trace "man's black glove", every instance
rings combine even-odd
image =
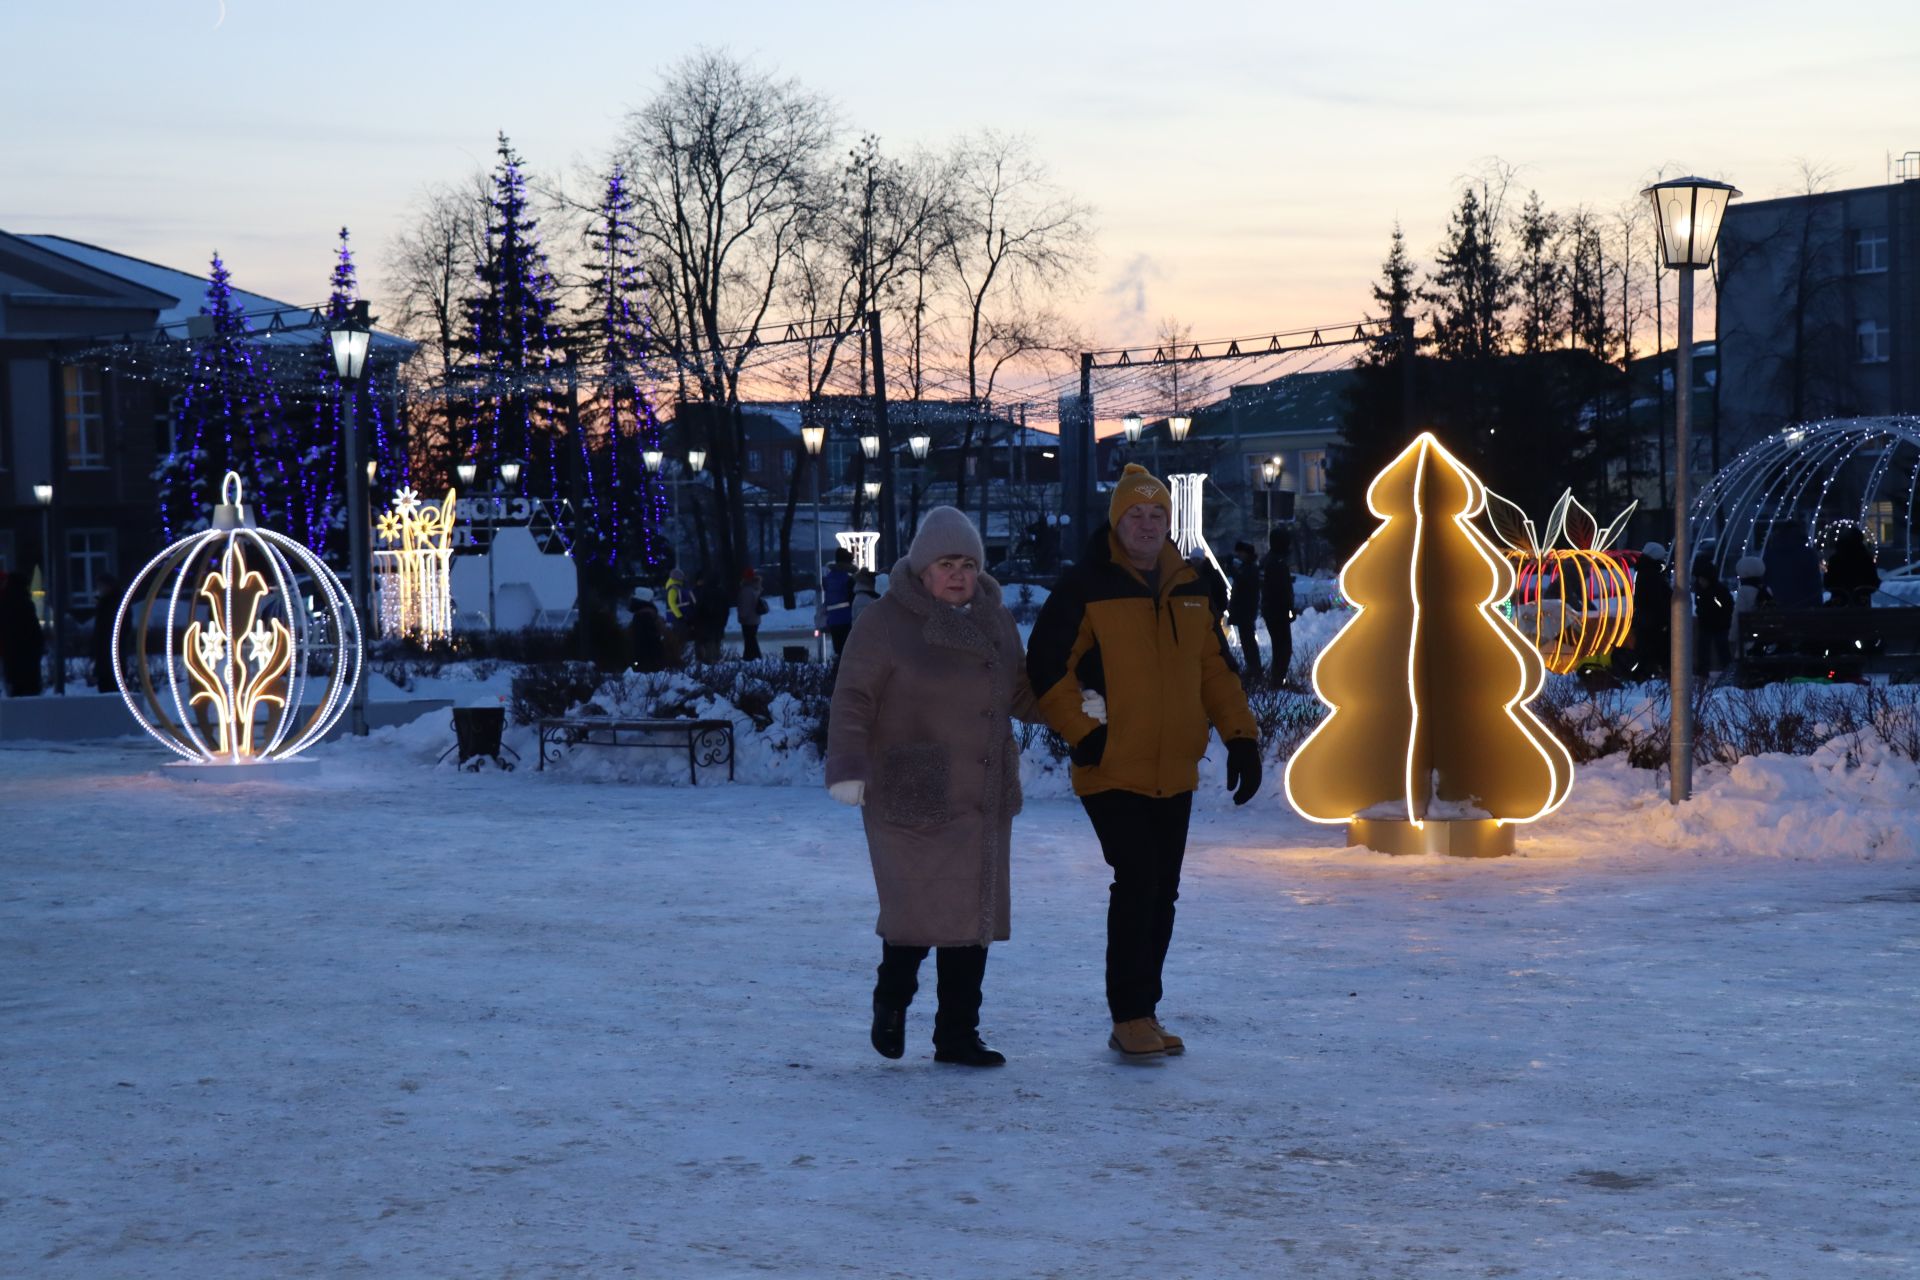
[[[1243,738],[1227,742],[1226,786],[1233,791],[1235,805],[1244,805],[1257,794],[1262,780],[1262,764],[1256,740]]]
[[[1085,767],[1097,766],[1102,759],[1107,738],[1107,726],[1101,723],[1070,749],[1070,758],[1073,764]]]

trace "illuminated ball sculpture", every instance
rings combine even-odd
[[[240,477],[229,471],[210,527],[174,543],[146,565],[131,583],[115,618],[113,641],[122,696],[141,727],[184,760],[198,764],[238,766],[290,758],[322,738],[346,710],[362,670],[362,640],[359,622],[339,578],[306,547],[277,533],[257,528],[242,501]]]
[[[1638,504],[1633,502],[1605,529],[1567,490],[1550,513],[1544,538],[1518,505],[1487,489],[1486,515],[1516,571],[1513,620],[1518,629],[1532,640],[1548,670],[1564,675],[1624,644],[1632,623],[1632,581],[1622,554],[1608,550]]]
[[[1472,522],[1487,500],[1480,480],[1424,432],[1374,479],[1367,492],[1369,508],[1383,523],[1342,568],[1341,591],[1358,612],[1322,651],[1312,670],[1314,689],[1331,711],[1288,762],[1285,781],[1289,801],[1306,819],[1348,825],[1348,842],[1388,853],[1447,853],[1482,856],[1513,852],[1513,825],[1541,818],[1565,802],[1574,775],[1571,755],[1525,707],[1545,681],[1541,655],[1495,608],[1513,591],[1513,568]]]

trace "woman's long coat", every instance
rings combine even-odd
[[[973,602],[964,610],[933,599],[903,558],[893,569],[886,594],[861,614],[842,653],[831,709],[826,774],[828,785],[849,780],[865,781],[864,822],[881,909],[876,930],[889,944],[922,946],[984,945],[1010,936],[1009,855],[1012,817],[1021,809],[1018,750],[1011,732],[1011,719],[1037,719],[1016,627],[994,579],[982,574]]]

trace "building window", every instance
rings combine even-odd
[[[0,572],[9,574],[17,568],[15,556],[14,535],[10,530],[0,530]]]
[[[1888,242],[1885,228],[1870,228],[1856,232],[1854,244],[1854,269],[1856,274],[1885,273],[1888,269]]]
[[[1300,455],[1300,468],[1299,472],[1301,479],[1300,492],[1307,494],[1320,494],[1326,492],[1326,470],[1327,454],[1324,449],[1303,450]]]
[[[1891,330],[1877,321],[1867,320],[1859,323],[1856,330],[1856,358],[1859,363],[1868,364],[1889,362],[1891,354]]]
[[[180,393],[170,397],[166,405],[155,413],[156,441],[159,459],[164,462],[177,454],[180,447],[180,429],[186,397]]]
[[[761,452],[757,449],[749,449],[746,456],[747,462],[747,470],[749,474],[758,474],[761,469]]]
[[[102,469],[105,465],[105,426],[101,408],[101,396],[98,370],[83,367],[63,366],[66,437],[66,466],[75,470]]]
[[[65,586],[68,601],[75,604],[93,604],[101,582],[114,572],[114,531],[110,529],[72,529],[67,533],[67,558]]]

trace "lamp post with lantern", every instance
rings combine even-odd
[[[1670,666],[1670,802],[1677,804],[1691,796],[1693,733],[1691,709],[1693,645],[1690,548],[1688,542],[1689,467],[1692,378],[1693,272],[1711,264],[1728,202],[1742,193],[1729,184],[1693,176],[1657,183],[1642,192],[1653,203],[1663,266],[1678,273],[1678,326],[1675,371],[1675,423],[1674,531],[1670,561],[1675,578],[1672,600]]]
[[[33,485],[34,499],[41,509],[43,590],[47,621],[50,627],[53,687],[56,694],[64,694],[64,669],[63,632],[57,587],[56,564],[52,539],[51,514],[55,487],[50,483],[37,483]]]
[[[1274,525],[1274,492],[1281,470],[1281,461],[1277,455],[1265,460],[1261,465],[1261,472],[1266,492],[1267,518],[1267,529],[1270,536]]]
[[[826,431],[825,425],[809,424],[801,427],[803,446],[809,458],[812,477],[812,518],[815,566],[815,582],[814,593],[817,606],[823,604],[824,572],[820,524],[820,471],[823,464],[821,460]],[[824,635],[822,626],[816,626],[813,631],[816,644],[816,661],[824,662]]]
[[[524,464],[515,458],[499,462],[496,473],[498,484],[479,494],[474,493],[473,488],[479,472],[479,463],[471,460],[458,463],[455,469],[463,490],[471,497],[483,497],[488,501],[489,511],[487,548],[488,587],[487,610],[488,632],[495,632],[495,571],[493,551],[499,525],[499,518],[503,513],[500,499],[512,496],[517,490]]]
[[[369,504],[370,474],[361,466],[358,418],[358,394],[370,345],[373,321],[366,300],[353,303],[344,322],[328,332],[331,349],[346,405],[344,449],[349,550],[349,596],[361,627],[368,626],[370,593],[369,539],[371,524]],[[367,680],[355,681],[349,720],[351,734],[366,737],[368,728],[365,706]]]

